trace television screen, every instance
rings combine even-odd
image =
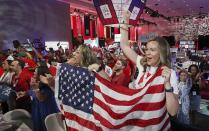
[[[195,48],[195,47],[194,43],[195,45],[194,41],[189,41],[184,40],[180,41],[180,47],[189,48]]]

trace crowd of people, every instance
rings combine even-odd
[[[144,54],[142,53],[136,53],[128,44],[128,29],[127,25],[120,26],[122,38],[120,44],[121,51],[109,50],[105,48],[93,49],[82,43],[76,43],[78,48],[72,53],[67,50],[65,50],[60,47],[58,51],[50,51],[45,55],[41,53],[38,49],[33,48],[33,51],[28,51],[23,47],[19,46],[16,50],[10,50],[0,53],[1,60],[0,61],[1,65],[0,70],[0,95],[1,109],[3,113],[16,109],[24,109],[31,113],[34,125],[33,130],[36,131],[42,131],[46,130],[44,123],[46,116],[50,114],[59,112],[60,111],[56,102],[54,94],[54,86],[53,82],[48,82],[52,79],[56,77],[56,63],[67,63],[71,65],[86,68],[99,74],[100,76],[116,85],[120,85],[132,89],[140,89],[150,84],[150,89],[155,84],[159,85],[163,88],[165,93],[158,99],[165,100],[162,107],[167,111],[166,116],[168,118],[176,115],[177,120],[186,124],[192,124],[195,120],[195,114],[200,108],[200,90],[207,87],[203,81],[203,70],[200,71],[198,65],[190,65],[188,71],[184,69],[173,70],[171,66],[169,45],[166,40],[161,37],[157,37],[147,42]],[[129,17],[127,13],[126,21],[128,24]],[[204,63],[200,65],[201,69],[205,67]],[[166,123],[168,128],[170,128],[170,123]],[[158,81],[153,81],[154,77],[158,79]],[[159,93],[156,89],[155,93]]]

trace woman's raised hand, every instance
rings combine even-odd
[[[131,15],[131,12],[128,10],[124,11],[123,12],[123,20],[124,24],[129,24],[129,20]]]
[[[54,87],[55,85],[55,77],[51,76],[50,74],[46,74],[46,76],[44,76],[40,75],[40,81],[45,84],[49,85],[50,87]]]

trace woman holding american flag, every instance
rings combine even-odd
[[[147,42],[145,52],[145,56],[141,56],[132,50],[128,44],[128,24],[130,16],[130,12],[124,12],[124,24],[120,27],[121,31],[121,41],[120,46],[123,51],[128,58],[134,63],[135,63],[139,71],[139,73],[134,85],[135,90],[140,90],[144,92],[143,97],[139,100],[143,103],[149,103],[150,107],[143,109],[144,113],[148,112],[152,112],[156,115],[152,117],[147,117],[147,120],[144,116],[142,120],[146,126],[143,126],[146,131],[147,126],[148,127],[156,126],[155,130],[169,130],[170,128],[169,114],[172,116],[176,115],[179,106],[178,101],[178,96],[177,79],[175,71],[170,68],[170,49],[168,44],[166,40],[161,37],[157,37]],[[156,110],[165,110],[157,115],[157,114]],[[160,107],[155,109],[153,108],[149,108],[156,105]],[[149,97],[145,98],[149,95]]]

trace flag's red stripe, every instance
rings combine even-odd
[[[95,74],[98,81],[103,84],[107,86],[105,87],[107,87],[119,93],[126,95],[133,95],[141,91],[142,89],[143,91],[143,88],[137,89],[130,89],[130,88],[119,85],[114,84],[103,78],[97,74]],[[155,79],[157,77],[161,75],[162,74],[158,71],[156,74],[156,76],[155,74],[152,78],[151,77],[147,83],[149,83]]]
[[[170,122],[170,118],[168,117],[162,128],[161,127],[160,131],[163,131],[167,126]]]
[[[102,92],[101,92],[100,87],[97,86],[95,86],[95,90],[100,93],[102,94],[100,95],[102,95],[106,102],[114,105],[129,106],[131,106],[135,104],[142,99],[145,95],[149,94],[160,93],[164,92],[164,88],[163,85],[157,85],[155,86],[149,87],[147,91],[141,96],[135,98],[135,99],[127,101],[117,100],[107,95]],[[101,88],[105,88],[103,87],[101,87]]]
[[[65,114],[65,118],[70,120],[75,121],[80,124],[80,125],[89,129],[100,131],[101,129],[102,131],[101,127],[96,126],[94,123],[88,120],[81,118],[82,117],[75,115],[77,114],[74,114],[69,111],[70,112],[65,111],[64,114]]]
[[[143,74],[139,80],[138,84],[142,82],[143,82],[144,76],[146,74]]]
[[[130,110],[124,113],[120,113],[114,112],[111,110],[111,108],[101,101],[99,99],[95,98],[94,103],[95,103],[102,108],[113,118],[117,120],[118,119],[122,119],[128,115],[129,114],[130,114],[135,111],[156,111],[163,108],[165,105],[165,100],[161,101],[162,102],[150,103],[141,103],[136,105]]]
[[[167,112],[168,111],[165,111],[162,116],[158,117],[160,118],[155,118],[147,120],[139,119],[130,119],[126,121],[121,124],[117,125],[113,125],[107,120],[102,116],[96,112],[93,112],[94,115],[96,120],[99,120],[101,124],[107,128],[114,129],[119,129],[126,126],[135,126],[144,127],[154,125],[160,124],[160,121],[161,123],[166,116]]]

